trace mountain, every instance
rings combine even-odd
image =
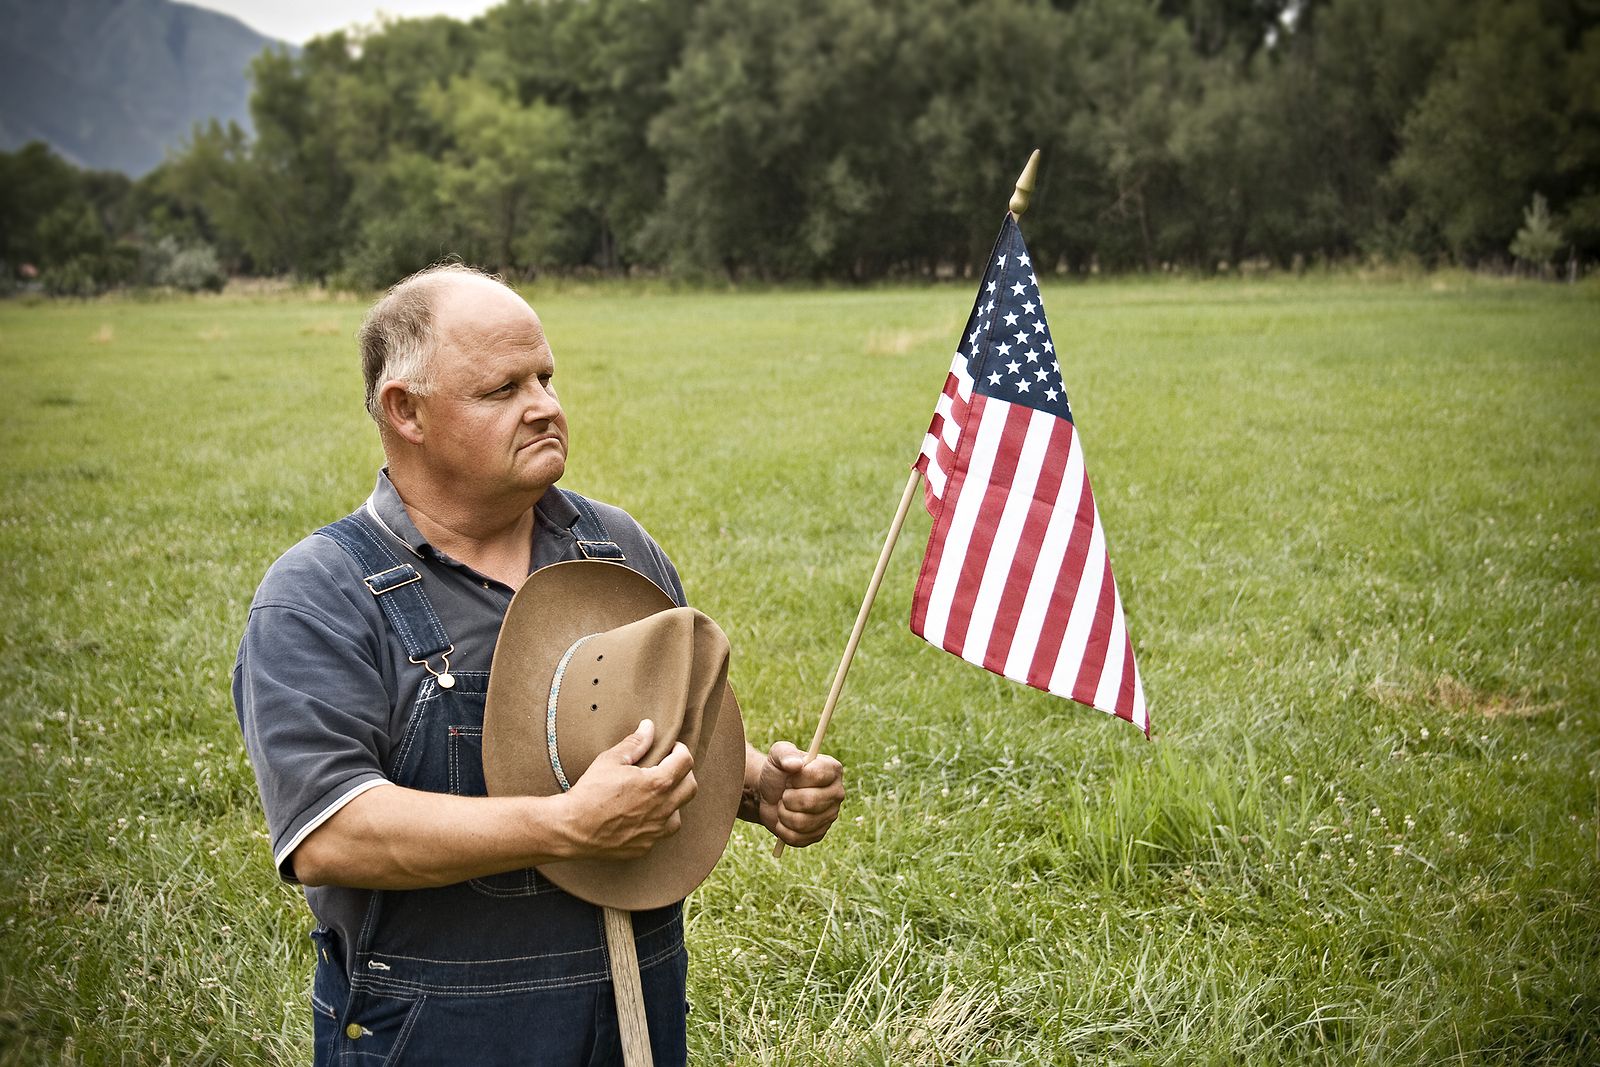
[[[230,16],[170,0],[0,0],[0,149],[11,150],[31,140],[42,140],[81,167],[118,170],[137,177],[153,168],[189,135],[193,124],[213,117],[248,124],[248,62],[265,47],[292,47],[262,35]]]

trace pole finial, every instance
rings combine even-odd
[[[1016,182],[1014,192],[1009,202],[1009,209],[1013,219],[1018,220],[1028,208],[1034,190],[1040,150],[1034,149],[1024,169]]]

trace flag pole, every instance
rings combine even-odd
[[[842,658],[835,675],[805,760],[807,764],[819,754],[828,727],[891,556],[915,496],[921,474],[914,466],[906,484]],[[1040,151],[1035,148],[1017,181],[1008,205],[1012,218],[1018,219],[1028,208],[1034,188]],[[786,844],[780,839],[775,844],[771,854],[776,858],[782,857]]]

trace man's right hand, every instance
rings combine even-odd
[[[679,741],[656,767],[644,768],[635,765],[648,751],[655,737],[654,723],[647,719],[630,735],[598,756],[563,798],[567,803],[574,858],[632,859],[645,855],[658,840],[676,833],[681,826],[680,809],[696,795],[697,785],[693,772],[693,757],[685,745]]]

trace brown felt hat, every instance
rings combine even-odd
[[[639,766],[655,766],[682,740],[693,756],[698,794],[682,808],[680,832],[658,841],[644,857],[631,860],[574,860],[545,863],[537,868],[555,885],[592,904],[640,911],[680,901],[705,879],[725,849],[740,802],[746,761],[741,712],[727,679],[729,642],[715,621],[691,608],[679,608],[651,580],[620,564],[588,560],[557,563],[534,572],[514,596],[499,633],[490,674],[483,735],[484,772],[489,795],[555,795],[575,784],[597,755],[621,741],[647,717],[655,722],[655,739]]]

